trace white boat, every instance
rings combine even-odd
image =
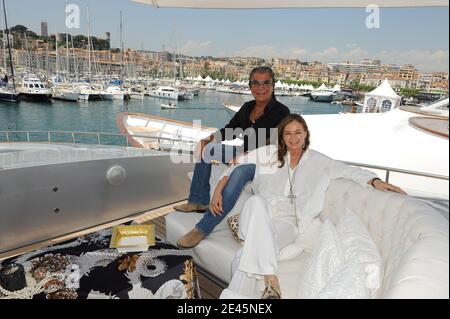
[[[130,135],[131,145],[148,149],[180,150],[192,152],[197,142],[217,131],[218,129],[199,125],[193,125],[193,123],[183,122],[161,117],[137,113],[119,113],[117,117],[117,126],[122,134]],[[237,139],[225,142],[223,144],[234,145],[242,145],[242,140]]]
[[[0,193],[2,197],[0,204],[0,252],[6,254],[16,248],[101,225],[106,222],[117,221],[124,217],[134,217],[147,210],[163,206],[186,198],[189,184],[186,174],[194,167],[189,164],[171,162],[168,155],[159,151],[153,154],[143,153],[148,150],[133,150],[127,155],[128,148],[104,147],[98,145],[88,148],[64,145],[21,143],[8,143],[0,146]],[[380,207],[376,193],[367,203],[364,191],[357,192],[359,196],[355,209],[378,213],[375,218],[371,214],[361,215],[369,220],[367,224],[389,262],[386,266],[389,276],[383,277],[383,287],[388,291],[387,298],[403,298],[418,296],[422,298],[448,298],[448,222],[436,215],[432,209],[429,216],[414,213],[424,207],[412,201],[403,206],[396,199],[394,207],[386,212],[402,211],[393,218],[385,213],[385,207],[393,206],[388,194],[381,194],[386,201]],[[182,141],[184,125],[188,124],[186,136],[192,144],[201,137],[197,135],[199,130],[189,131],[190,124],[152,117],[147,115],[126,114],[118,124],[131,134],[131,141],[138,146],[150,146],[145,142],[154,139],[162,146],[160,135],[165,134],[171,142]],[[135,0],[158,6],[228,8],[318,6],[333,7],[342,5],[336,1],[310,2],[279,0],[254,2],[245,0],[219,1],[193,0]],[[203,243],[191,252],[196,256],[204,247],[209,249],[205,259],[193,258],[207,269],[209,264],[217,263],[209,268],[215,271],[225,269],[220,278],[231,269],[230,265],[222,260],[223,255],[234,256],[234,250],[219,250],[210,243],[224,243],[223,238],[216,238]],[[338,184],[333,187],[334,197],[340,201],[337,206],[327,205],[331,214],[337,215],[336,208],[344,208],[345,199],[354,194],[352,185]],[[333,135],[340,127],[339,120],[343,117],[336,117],[331,127],[322,127],[323,134]],[[198,219],[198,214],[181,214],[186,227],[192,228],[191,217]],[[410,3],[414,6],[440,3],[448,7],[448,2],[419,0]],[[398,1],[387,0],[383,5],[398,6]],[[405,217],[421,217],[407,220],[409,227],[404,231]],[[238,249],[240,245],[227,235],[233,245]],[[301,268],[292,266],[291,273],[299,272]],[[364,114],[366,115],[389,116],[389,112],[382,114]],[[349,2],[357,6],[366,7],[355,1]],[[148,134],[143,141],[138,133]],[[417,225],[409,233],[410,224]],[[222,229],[216,232],[220,234],[227,232]],[[403,231],[397,234],[391,229]],[[359,121],[362,126],[366,125],[365,121]],[[430,234],[433,245],[429,246]],[[353,156],[358,150],[352,150]],[[423,221],[426,227],[421,229]],[[205,135],[210,132],[205,128]],[[345,139],[337,141],[342,144]]]
[[[310,99],[316,102],[329,102],[333,101],[334,95],[335,97],[336,92],[334,89],[330,89],[325,86],[325,84],[322,84],[318,89],[311,92],[310,95]]]
[[[5,85],[6,86],[0,86],[0,101],[4,102],[8,102],[17,103],[19,100],[20,93],[13,89]]]
[[[53,90],[52,97],[54,99],[68,101],[77,102],[79,98],[79,94],[80,94],[77,88],[67,85],[55,85],[52,90]]]
[[[86,84],[80,84],[78,85],[79,93],[79,98],[80,100],[89,101],[101,101],[102,97],[100,91],[96,89],[93,89],[90,85]]]
[[[194,97],[194,93],[186,91],[180,91],[179,94],[179,100],[192,100]]]
[[[113,93],[110,93],[103,90],[99,90],[99,93],[101,100],[107,100],[112,101],[110,100],[115,100],[115,97]]]
[[[117,86],[109,86],[103,93],[109,96],[108,97],[104,99],[117,100],[124,100],[126,95],[127,95],[125,90]]]
[[[433,114],[431,115],[446,117],[448,120],[449,116],[449,105],[448,98],[444,98],[444,99],[438,101],[427,106],[421,106],[419,110],[428,114]]]
[[[179,90],[175,88],[168,86],[162,86],[154,90],[149,91],[149,95],[153,97],[156,97],[165,99],[178,100],[179,98]]]
[[[143,100],[145,95],[144,93],[140,92],[133,91],[129,91],[128,94],[128,95],[130,99],[134,99]]]
[[[10,74],[12,78],[12,85],[8,84],[9,79],[5,73],[5,78],[0,80],[0,101],[4,102],[15,103],[19,102],[20,93],[16,89],[14,71],[14,63],[12,57],[10,39],[11,38],[7,37],[6,42],[3,38],[3,46],[6,52],[6,47],[8,47],[8,54],[10,65]],[[3,20],[5,23],[6,30],[8,30],[8,27],[6,9],[3,12]],[[6,65],[6,59],[5,61],[5,67]],[[3,54],[5,57],[5,52]]]
[[[393,168],[442,176],[449,176],[448,133],[448,121],[427,115],[428,123],[423,125],[426,121],[415,122],[421,117],[414,113],[398,109],[384,113],[356,113],[324,115],[305,115],[304,117],[311,131],[311,146],[333,158],[349,162],[363,163],[370,165]],[[448,181],[443,180],[430,182],[429,178],[414,177],[396,173],[390,175],[390,181],[402,187],[411,194],[426,197],[449,198],[448,187]],[[436,132],[425,128],[436,126]]]
[[[427,115],[426,119],[421,118],[416,113],[397,108],[391,111],[383,113],[351,113],[308,115],[303,115],[312,133],[311,144],[313,148],[333,158],[348,162],[363,163],[374,166],[387,167],[441,176],[449,176],[448,162],[449,164],[448,120],[436,117],[438,108],[445,108],[449,103],[447,99],[421,109],[423,115]],[[418,196],[447,199],[449,198],[448,181],[443,180],[430,182],[430,178],[405,176],[404,174],[396,173],[390,175],[390,181],[403,187],[410,193]],[[238,108],[223,105],[232,112],[237,112]]]
[[[175,109],[179,108],[177,106],[177,104],[166,103],[162,103],[161,105],[160,103],[161,109]]]
[[[20,93],[22,98],[27,100],[34,101],[49,101],[52,96],[50,89],[38,78],[34,76],[28,76],[22,80],[22,85],[18,88],[18,92]]]

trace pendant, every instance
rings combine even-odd
[[[293,204],[294,203],[294,199],[296,199],[296,195],[295,195],[291,193],[292,194],[288,195],[289,200],[290,198],[290,203]]]

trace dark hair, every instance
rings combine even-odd
[[[273,85],[274,88],[275,86],[275,82],[276,82],[275,78],[275,74],[273,70],[270,67],[266,66],[260,66],[255,68],[250,72],[249,79],[249,86],[251,89],[251,82],[252,78],[255,73],[266,73],[270,75],[272,79]]]
[[[283,138],[284,131],[286,126],[292,122],[296,121],[302,125],[304,129],[307,133],[303,147],[303,151],[309,148],[310,142],[310,133],[306,122],[303,117],[297,114],[290,114],[286,116],[278,126],[278,160],[280,163],[279,168],[283,167],[285,163],[284,158],[287,153],[287,148]]]

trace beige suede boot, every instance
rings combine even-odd
[[[194,227],[191,231],[186,234],[177,241],[177,245],[179,248],[186,249],[192,248],[198,245],[205,236],[198,229]]]

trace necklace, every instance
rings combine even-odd
[[[292,177],[291,178],[290,167],[290,163],[287,163],[288,175],[288,177],[290,185],[290,193],[288,196],[289,200],[290,198],[290,202],[294,207],[294,214],[296,219],[296,223],[298,226],[298,219],[296,205],[296,200],[297,196],[294,193],[295,173],[298,166],[298,165],[295,167],[292,173]]]
[[[290,203],[295,205],[296,194],[295,196],[294,191],[295,174],[297,167],[295,167],[292,173],[292,177],[291,174],[290,169],[290,165],[291,164],[287,163],[288,175],[290,187],[290,193],[288,196],[289,200],[290,198]]]
[[[253,122],[257,122],[256,121],[264,112],[264,108],[263,110],[257,113],[255,112],[253,112]]]

